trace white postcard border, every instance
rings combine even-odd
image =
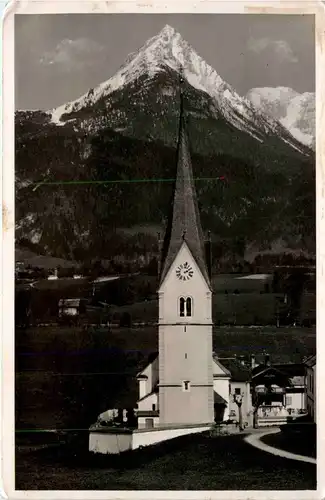
[[[325,433],[319,422],[325,421],[325,394],[320,382],[325,372],[325,341],[322,335],[325,325],[324,299],[325,295],[325,251],[324,238],[325,198],[324,193],[325,143],[325,6],[321,1],[291,0],[257,1],[218,1],[170,0],[166,1],[156,0],[139,1],[121,0],[110,1],[66,0],[23,0],[10,3],[5,10],[3,30],[3,127],[2,142],[3,146],[2,171],[3,188],[2,233],[3,242],[2,263],[2,382],[1,386],[2,422],[2,433],[1,438],[3,495],[11,499],[67,499],[180,499],[275,499],[310,500],[314,498],[323,498],[325,494],[325,482],[321,473],[321,467],[324,463]],[[14,322],[14,229],[15,225],[14,158],[14,16],[18,14],[98,13],[196,13],[315,14],[316,18],[316,187],[317,200],[316,215],[317,239],[317,412],[318,426],[317,491],[204,491],[64,491],[20,491],[14,489]]]

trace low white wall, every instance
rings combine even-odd
[[[258,418],[258,427],[263,427],[276,426],[283,425],[287,423],[287,418],[285,417],[281,417],[277,418],[268,418],[262,419],[264,418]]]
[[[211,425],[196,427],[167,429],[144,431],[135,431],[133,434],[132,449],[136,449],[142,446],[146,446],[185,435],[202,432],[209,430],[211,427]]]
[[[175,428],[156,430],[136,430],[132,432],[126,433],[111,430],[95,431],[90,430],[89,439],[89,451],[94,453],[107,454],[117,454],[129,450],[134,450],[140,447],[152,445],[163,441],[190,434],[203,432],[211,429],[212,425],[193,427]]]
[[[90,430],[89,441],[89,451],[96,453],[107,454],[115,454],[132,449],[132,433],[122,433],[104,432],[106,431],[100,432],[96,431],[92,432]]]

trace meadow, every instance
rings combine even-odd
[[[284,293],[272,293],[272,275],[261,275],[261,279],[251,279],[244,274],[221,274],[213,277],[212,281],[213,293],[213,320],[216,325],[276,325],[276,318],[277,304],[279,299],[283,298]],[[155,322],[158,316],[158,301],[154,298],[138,301],[131,304],[111,308],[112,317],[117,317],[125,313],[130,314],[133,322]],[[309,292],[305,292],[302,298],[300,321],[303,322],[310,319],[313,325],[316,317],[316,298],[315,293]]]
[[[316,490],[316,469],[314,465],[278,457],[254,448],[244,441],[242,435],[212,436],[209,432],[175,439],[146,449],[134,451],[123,456],[92,456],[86,452],[86,447],[52,445],[46,448],[32,449],[27,446],[18,446],[16,456],[16,488],[24,490],[46,489],[61,490],[277,490]]]

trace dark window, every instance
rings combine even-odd
[[[145,427],[148,428],[153,428],[154,426],[154,420],[152,418],[149,418],[145,419]]]
[[[152,404],[152,410],[155,411],[156,409],[156,405],[154,404]]]
[[[190,387],[190,382],[188,381],[184,381],[183,384],[183,390],[185,391],[189,391]]]
[[[181,317],[184,317],[185,313],[185,300],[182,296],[179,301],[180,310],[179,312]]]
[[[189,296],[186,300],[186,316],[192,316],[192,300]]]

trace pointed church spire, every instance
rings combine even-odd
[[[175,259],[180,248],[185,240],[199,268],[208,284],[210,285],[210,281],[205,258],[205,252],[203,234],[200,219],[192,170],[188,138],[186,130],[186,123],[184,113],[183,77],[181,79],[180,106],[180,115],[178,139],[177,162],[177,168],[172,213],[168,223],[164,244],[162,256],[160,282],[162,283]]]

